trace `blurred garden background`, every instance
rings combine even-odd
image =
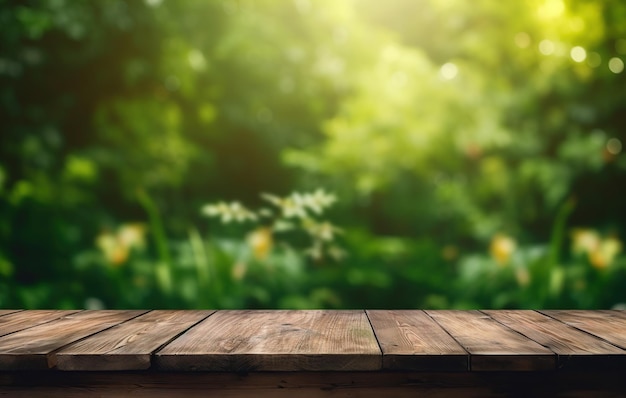
[[[622,153],[626,135],[626,3],[621,1],[573,0],[494,1],[490,0],[0,0],[0,308],[624,308],[626,301],[626,201],[626,156]]]

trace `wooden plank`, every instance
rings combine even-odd
[[[576,328],[599,337],[623,349],[626,349],[626,319],[620,311],[597,311],[575,310],[542,310],[540,312]]]
[[[440,311],[425,311],[470,353],[470,370],[475,371],[530,371],[556,369],[556,356],[553,352],[533,341],[507,328],[481,312],[477,311],[444,310]]]
[[[499,322],[535,341],[556,353],[558,357],[558,367],[570,369],[613,368],[626,368],[626,351],[623,350],[596,337],[583,332],[554,319],[534,311],[524,310],[511,311],[501,310],[482,311]]]
[[[72,344],[53,354],[52,363],[56,363],[56,367],[61,370],[139,370],[148,369],[151,364],[151,354],[156,350],[195,324],[209,316],[216,311],[188,311],[156,310],[143,315]]]
[[[0,336],[2,336],[41,324],[78,312],[78,310],[31,310],[27,311],[14,312],[0,317]]]
[[[49,367],[48,354],[66,345],[125,321],[146,312],[147,311],[124,311],[102,310],[95,311],[91,310],[68,315],[57,320],[13,333],[0,338],[0,370],[45,369]]]
[[[364,311],[296,311],[282,310],[258,311],[219,311],[194,327],[163,348],[154,355],[157,368],[169,370],[248,371],[260,370],[264,371],[365,370],[380,370],[382,355]]]
[[[367,310],[367,314],[383,353],[383,369],[430,371],[468,371],[468,353],[428,315],[420,310],[404,310],[398,311],[376,310]]]

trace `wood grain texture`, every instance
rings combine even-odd
[[[613,310],[593,311],[428,311],[413,310],[395,311],[378,310],[366,311],[160,311],[93,311],[71,312],[41,310],[0,313],[0,361],[0,370],[42,370],[46,372],[55,365],[63,371],[86,370],[167,370],[172,372],[203,371],[253,372],[258,371],[349,371],[377,370],[467,373],[468,368],[478,373],[494,371],[565,370],[570,373],[580,371],[625,371],[626,365],[626,312]],[[64,373],[54,370],[52,374]]]
[[[558,355],[558,368],[565,368],[587,369],[600,367],[605,368],[626,368],[626,351],[595,337],[535,311],[525,310],[510,311],[504,310],[487,310],[483,312],[499,322],[550,349]]]
[[[468,371],[468,353],[428,315],[420,310],[402,310],[398,311],[378,310],[367,310],[367,314],[383,353],[383,368],[396,370],[453,371]]]
[[[155,354],[155,362],[158,368],[168,370],[251,371],[260,370],[264,371],[365,370],[380,370],[382,355],[364,311],[302,311],[272,310],[268,311],[219,311],[194,327],[163,348]]]
[[[96,334],[70,345],[51,355],[50,363],[56,364],[57,368],[61,370],[141,370],[151,368],[151,354],[159,348],[192,326],[210,315],[216,311],[191,311],[155,310]]]
[[[626,319],[626,310],[599,310],[599,312],[607,314],[621,318]]]
[[[31,310],[29,311],[14,312],[0,317],[0,336],[2,336],[35,326],[41,324],[78,312],[77,310]]]
[[[103,330],[137,316],[147,311],[118,311],[100,310],[98,311],[85,311],[68,315],[54,321],[36,326],[7,335],[0,338],[0,370],[45,369],[49,368],[48,356],[51,352],[80,339]]]
[[[612,344],[626,350],[626,319],[621,311],[614,310],[612,311],[596,311],[574,310],[542,310],[540,312],[550,317],[554,318],[571,326],[604,339]]]
[[[533,341],[507,328],[488,316],[478,311],[444,310],[440,311],[425,311],[470,353],[470,369],[474,371],[530,371],[556,369],[556,356],[553,352]]]

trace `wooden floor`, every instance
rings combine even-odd
[[[541,391],[553,396],[565,391],[568,396],[591,395],[626,396],[626,311],[487,311],[355,310],[335,311],[239,310],[207,311],[134,310],[116,311],[0,310],[0,394],[32,396],[37,392],[48,395],[68,396],[97,391],[101,395],[108,390],[114,396],[133,385],[133,394],[154,395],[156,391],[178,391],[183,384],[187,395],[220,387],[220,394],[243,396],[261,386],[272,395],[286,394],[282,390],[296,387],[312,396],[324,395],[339,396],[336,386],[349,386],[339,391],[366,396],[373,389],[385,387],[388,396],[427,391],[433,396],[447,388],[445,396],[462,386],[463,396],[515,395],[547,382]]]

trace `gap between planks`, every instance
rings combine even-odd
[[[147,370],[153,365],[153,354],[214,313],[214,310],[153,310],[90,336],[80,341],[75,342],[56,352],[54,356],[54,360],[58,369],[69,371],[75,370],[98,371]]]

